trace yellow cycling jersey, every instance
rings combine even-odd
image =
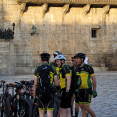
[[[58,79],[60,79],[60,87],[61,89],[66,88],[66,76],[69,75],[70,75],[70,70],[68,66],[66,65],[65,64],[62,68],[56,67],[56,72],[58,76]]]
[[[42,65],[37,67],[34,72],[34,74],[37,78],[38,79],[39,79],[41,70],[41,66],[44,66],[48,68],[49,70],[50,82],[53,83],[54,74],[55,76],[56,74],[56,73],[53,67],[52,67],[48,64],[47,63],[43,63]]]
[[[87,89],[92,87],[91,75],[92,76],[94,76],[94,71],[92,67],[88,65],[85,64],[81,67],[77,68],[76,72],[76,76],[77,75],[81,77],[81,84],[79,88],[83,89]]]

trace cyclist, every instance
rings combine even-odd
[[[63,54],[59,51],[55,51],[53,54],[54,58],[54,60],[57,55],[61,55]],[[55,60],[49,64],[52,65],[50,66],[57,67]]]
[[[38,99],[39,103],[39,115],[40,117],[44,117],[45,111],[45,106],[47,109],[47,116],[49,117],[53,117],[54,101],[54,95],[55,89],[53,85],[53,80],[54,82],[54,83],[57,87],[59,84],[59,80],[58,82],[57,77],[55,71],[48,63],[50,58],[50,54],[48,53],[43,53],[39,56],[41,56],[42,63],[40,67],[39,65],[35,70],[34,75],[35,75],[34,79],[34,83],[33,96],[35,99],[36,95],[37,94],[39,101]]]
[[[54,99],[55,103],[55,104],[54,108],[57,108],[55,109],[54,110],[54,117],[57,117],[58,113],[58,110],[60,106],[60,87],[59,86],[55,88],[58,89],[56,91]],[[63,54],[59,51],[55,51],[53,54],[54,58],[54,61],[50,63],[51,66],[55,68],[57,75],[58,73],[60,69],[61,68],[57,67],[56,63],[55,58],[57,55],[61,55]]]
[[[65,59],[64,55],[59,55],[55,57],[56,62],[57,66],[61,69],[57,72],[59,72],[58,75],[58,76],[60,79],[60,83],[61,97],[61,101],[59,111],[58,117],[60,116],[61,117],[71,117],[71,108],[70,110],[71,106],[71,94],[70,90],[71,80],[70,70],[68,66],[66,65],[65,64],[66,57]]]
[[[74,55],[72,58],[71,56],[72,66],[70,68],[72,71],[72,81],[73,79],[74,76],[76,79],[76,76],[77,62],[75,60]],[[72,83],[73,85],[75,84],[73,83],[77,81],[73,81],[73,82],[71,82],[71,89],[73,89],[72,92],[73,92],[72,101],[72,105],[71,110],[72,108],[72,115],[73,113],[73,105],[75,101],[75,94],[76,96],[78,92],[76,90],[75,92],[73,88],[72,87]],[[76,104],[75,107],[75,117],[78,117],[79,109],[79,104]],[[78,98],[77,101],[78,103]]]
[[[97,96],[96,87],[96,79],[94,73],[94,71],[92,67],[86,64],[84,64],[85,56],[85,54],[83,53],[79,53],[74,56],[77,63],[76,75],[79,75],[81,78],[81,84],[79,88],[78,94],[76,98],[76,102],[78,98],[79,98],[78,102],[82,112],[82,117],[86,117],[86,113],[88,112],[92,117],[96,117],[95,113],[93,111],[90,107],[91,99],[92,94],[94,98]],[[93,88],[93,92],[92,90]]]

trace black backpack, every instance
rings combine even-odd
[[[43,65],[39,67],[39,78],[38,82],[37,91],[38,94],[47,95],[49,92],[50,94],[51,88],[50,89],[51,85],[50,77],[51,79],[50,74],[50,66],[46,65]]]
[[[72,91],[74,91],[80,87],[82,80],[81,82],[81,78],[80,75],[76,75],[76,72],[74,71],[72,71],[72,76],[71,83],[71,87]]]
[[[76,72],[73,66],[71,67],[67,65],[65,66],[68,67],[70,69],[71,81],[71,87],[70,87],[72,91],[74,91],[80,87],[81,83],[81,77],[77,75],[76,76]],[[65,78],[65,74],[62,74],[62,77]],[[63,69],[60,70],[60,71],[61,72]],[[62,73],[63,73],[63,72],[62,71]],[[71,75],[71,73],[72,73],[72,74]]]

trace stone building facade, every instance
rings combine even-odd
[[[24,74],[28,73],[32,73],[35,67],[41,63],[39,55],[42,52],[48,52],[52,55],[55,50],[60,50],[67,58],[67,63],[70,64],[70,57],[74,55],[75,53],[82,52],[86,53],[89,59],[89,64],[98,69],[103,70],[117,70],[117,0],[0,0],[0,30],[6,30],[10,29],[13,30],[13,23],[15,23],[14,30],[14,39],[0,38],[0,75]],[[51,60],[53,59],[51,56]]]

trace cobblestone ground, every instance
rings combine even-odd
[[[102,73],[96,73],[97,85],[97,89],[98,95],[97,97],[92,99],[92,102],[91,107],[94,111],[95,112],[97,117],[117,117],[117,72],[106,72]],[[19,76],[0,76],[0,80],[4,79],[5,81],[6,79],[7,83],[16,81],[25,80],[29,80],[33,79],[33,76],[31,75],[21,75]],[[81,113],[80,111],[79,117],[81,117]]]

